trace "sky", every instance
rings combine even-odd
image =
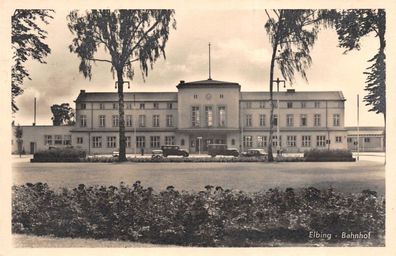
[[[211,73],[213,79],[240,83],[242,91],[268,91],[271,46],[264,28],[267,17],[264,10],[219,10],[175,9],[176,13],[177,29],[171,31],[166,49],[166,59],[158,59],[144,81],[137,65],[135,69],[135,76],[127,92],[144,91],[152,92],[177,91],[176,86],[180,80],[191,81],[208,79],[208,43],[211,42]],[[98,63],[93,65],[93,76],[91,80],[87,79],[78,71],[79,59],[67,49],[74,37],[67,27],[66,17],[70,10],[61,10],[57,9],[49,25],[43,27],[48,31],[47,43],[53,52],[46,58],[47,65],[32,61],[26,64],[33,80],[25,80],[23,95],[16,98],[17,105],[20,109],[13,117],[16,124],[27,125],[33,123],[33,107],[34,97],[37,97],[37,125],[52,124],[50,106],[54,104],[70,103],[74,109],[74,101],[82,88],[89,92],[115,92],[113,76],[108,63]],[[344,54],[344,49],[339,48],[336,33],[331,28],[321,31],[311,53],[313,64],[307,71],[308,82],[296,76],[296,80],[293,84],[287,83],[287,87],[300,91],[342,91],[346,99],[345,110],[345,126],[356,126],[357,112],[356,102],[357,94],[360,94],[360,126],[383,126],[383,115],[369,112],[362,99],[368,93],[364,90],[366,77],[363,73],[368,66],[367,60],[373,57],[379,46],[378,39],[372,35],[362,39],[361,51],[352,51]],[[282,77],[277,71],[275,77]]]

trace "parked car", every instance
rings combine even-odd
[[[248,157],[254,157],[267,158],[268,156],[268,155],[265,151],[264,149],[248,149],[247,152],[245,152],[241,153],[241,156]]]
[[[239,152],[237,148],[228,148],[226,144],[209,144],[208,147],[208,154],[213,157],[214,157],[217,155],[231,156],[235,156],[235,157],[239,156]]]
[[[119,152],[117,151],[113,151],[112,154],[113,157],[118,157],[119,156]]]
[[[163,153],[163,156],[166,157],[170,155],[173,155],[187,157],[189,156],[189,154],[186,149],[181,149],[179,146],[175,145],[165,145],[160,147]]]
[[[163,156],[163,151],[161,150],[152,150],[152,159],[161,159]]]

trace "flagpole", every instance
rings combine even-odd
[[[357,159],[359,162],[359,158],[360,144],[359,128],[359,94],[357,94]]]

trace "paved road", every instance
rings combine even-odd
[[[47,182],[52,188],[66,187],[74,187],[81,183],[88,185],[118,185],[122,180],[129,185],[139,179],[145,187],[152,186],[156,191],[165,189],[169,184],[180,190],[202,190],[208,184],[225,188],[236,189],[252,192],[275,187],[285,188],[290,187],[296,188],[310,186],[315,186],[319,188],[327,188],[331,186],[345,192],[358,192],[367,188],[375,190],[381,194],[384,193],[385,181],[385,169],[382,161],[367,161],[340,163],[303,163],[299,162],[289,163],[129,163],[31,163],[21,160],[14,160],[13,165],[13,184],[23,184],[27,182]]]

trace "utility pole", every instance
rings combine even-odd
[[[211,80],[211,46],[210,41],[208,45],[209,47],[209,76],[208,80]]]
[[[285,80],[280,80],[278,77],[275,81],[274,79],[273,82],[276,82],[277,86],[277,157],[278,157],[280,150],[280,118],[279,101],[280,97],[279,90],[279,83],[283,82],[284,86],[285,89],[286,87]]]
[[[359,94],[357,94],[357,159],[359,162],[359,158],[360,144],[359,128]]]

